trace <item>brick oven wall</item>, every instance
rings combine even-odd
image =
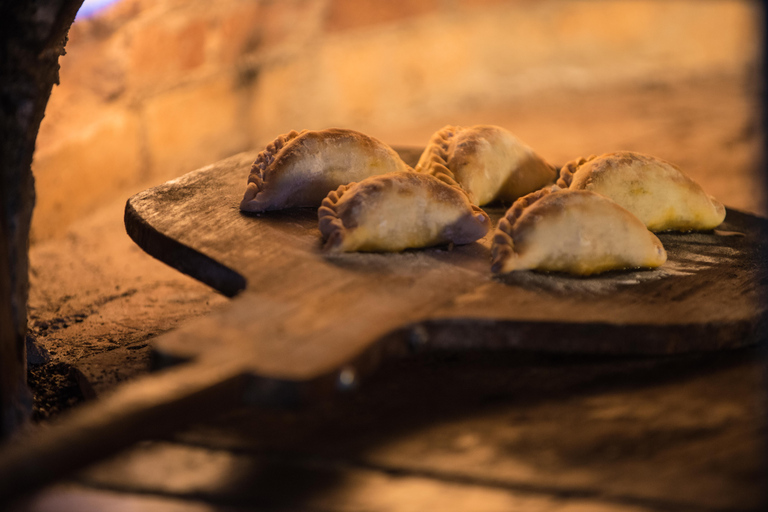
[[[424,144],[432,132],[470,110],[486,110],[545,91],[599,88],[637,81],[654,84],[712,73],[739,75],[754,69],[759,60],[758,3],[742,1],[568,0],[219,0],[124,0],[96,17],[74,23],[65,57],[61,59],[61,85],[54,89],[39,135],[34,164],[38,195],[33,225],[33,240],[40,241],[64,232],[68,225],[99,206],[240,151],[260,147],[279,134],[294,129],[340,126],[362,130],[393,144]]]

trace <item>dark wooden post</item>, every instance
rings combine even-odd
[[[27,419],[30,409],[29,394],[26,387],[26,359],[25,348],[28,287],[28,255],[29,231],[35,196],[31,164],[37,133],[54,83],[58,83],[59,56],[63,55],[67,33],[83,0],[0,0],[0,439],[4,439]]]

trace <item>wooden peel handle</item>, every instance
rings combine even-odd
[[[8,504],[36,489],[70,475],[87,466],[132,445],[138,441],[162,437],[180,429],[197,419],[222,412],[241,404],[256,378],[237,363],[210,364],[194,362],[180,365],[140,379],[118,388],[113,394],[74,410],[53,425],[20,435],[5,445],[0,453],[0,504]]]

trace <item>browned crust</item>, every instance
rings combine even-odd
[[[337,211],[337,206],[340,199],[343,195],[355,183],[351,183],[346,185],[342,185],[335,190],[330,192],[323,200],[318,210],[318,215],[319,229],[325,242],[323,246],[323,251],[332,251],[340,246],[343,241],[345,230],[344,224]]]
[[[554,192],[560,190],[557,186],[543,188],[526,195],[516,200],[499,221],[492,240],[491,255],[492,259],[491,264],[491,269],[494,274],[500,273],[506,260],[510,258],[515,253],[513,235],[513,228],[526,209],[538,201]]]
[[[315,131],[310,130],[292,131],[278,137],[259,154],[251,167],[241,208],[258,197],[261,192],[266,192],[270,185],[284,169],[294,164],[297,159],[305,158],[307,154],[315,151],[315,147],[326,142],[330,144],[355,143],[372,154],[380,153],[381,157],[385,151],[389,156],[395,165],[403,170],[413,171],[390,146],[377,139],[360,132],[348,129],[338,128],[328,128],[323,130]],[[249,209],[246,211],[258,211]]]
[[[582,165],[597,158],[596,155],[592,155],[586,158],[580,157],[565,164],[560,170],[559,177],[556,183],[557,186],[563,188],[569,188],[573,180],[574,175]]]
[[[269,167],[274,161],[276,156],[284,146],[307,131],[307,130],[298,131],[293,130],[288,133],[278,136],[274,141],[267,145],[265,149],[258,154],[251,168],[247,183],[249,184],[254,183],[256,186],[256,193],[262,190],[266,177],[265,175]]]
[[[452,190],[464,198],[465,205],[471,208],[473,214],[482,214],[489,224],[491,220],[483,209],[471,203],[465,191],[454,182],[450,183],[437,177],[424,173],[417,173],[410,170],[372,176],[360,182],[354,182],[341,186],[327,195],[323,200],[318,210],[318,227],[325,242],[322,249],[326,252],[333,252],[341,246],[348,230],[357,227],[357,221],[354,215],[368,200],[371,193],[376,193],[389,186],[395,181],[415,180],[415,186],[429,186],[428,193],[439,200],[446,200],[446,191]],[[352,194],[343,208],[338,207],[342,197],[348,192]],[[451,201],[457,200],[459,196],[451,196]],[[352,188],[356,189],[350,192]]]
[[[470,202],[469,204],[473,212],[482,214],[490,219],[490,218],[485,210],[478,206],[473,203]],[[462,193],[467,194],[462,189]]]
[[[447,125],[435,133],[430,140],[426,148],[415,169],[418,172],[429,174],[451,186],[461,187],[457,181],[455,175],[448,167],[449,150],[452,140],[462,129],[461,127]]]
[[[325,142],[343,144],[352,142],[360,148],[366,150],[370,155],[385,151],[392,160],[402,165],[403,170],[409,168],[395,151],[388,145],[380,140],[358,131],[341,128],[329,128],[317,131],[305,130],[299,133],[298,139],[291,143],[291,147],[279,155],[279,160],[270,166],[267,171],[266,180],[271,178],[270,173],[279,173],[283,167],[289,166],[299,160],[306,158],[306,151],[312,151],[315,146],[321,146]]]

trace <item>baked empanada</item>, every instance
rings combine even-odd
[[[658,267],[666,261],[666,253],[659,239],[645,227],[642,222],[629,212],[609,199],[593,192],[567,190],[550,187],[530,194],[516,201],[499,222],[492,243],[492,271],[497,274],[529,269],[564,272],[580,275],[588,275],[616,269]]]
[[[467,244],[482,238],[489,230],[491,222],[489,216],[482,210],[470,202],[464,191],[433,176],[407,171],[371,177],[360,182],[341,186],[326,197],[318,211],[319,227],[325,241],[324,250],[330,252],[374,251],[379,252],[395,252],[410,248],[418,248],[450,243],[457,244]]]
[[[294,131],[280,136],[258,155],[251,169],[244,197],[240,205],[241,211],[260,212],[296,207],[318,207],[327,194],[341,185],[366,178],[375,175],[410,169],[393,149],[376,139],[355,131],[346,129],[328,129],[319,131]]]
[[[590,190],[608,197],[634,214],[653,232],[673,230],[678,231],[703,230],[715,229],[724,219],[726,211],[723,205],[705,193],[701,187],[674,165],[654,157],[627,151],[622,151],[597,157],[581,158],[566,164],[561,171],[557,185],[574,190]]]
[[[421,156],[415,170],[434,175],[445,175],[459,183],[469,195],[473,203],[480,206],[496,201],[511,202],[522,196],[554,182],[557,173],[556,168],[547,163],[530,148],[505,129],[497,126],[487,125],[469,127],[447,126],[435,133]]]

